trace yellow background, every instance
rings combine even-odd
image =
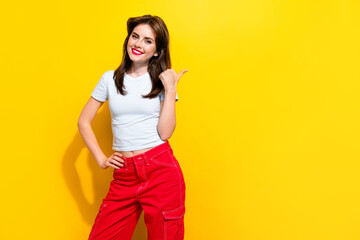
[[[151,14],[160,16],[167,24],[170,34],[170,47],[173,67],[177,72],[188,69],[178,83],[177,127],[170,141],[182,168],[186,183],[185,239],[301,240],[316,239],[360,239],[359,141],[360,73],[359,63],[360,49],[360,2],[355,0],[291,1],[250,0],[234,1],[68,1],[2,1],[0,9],[1,31],[1,167],[0,178],[1,196],[0,239],[87,239],[90,229],[112,177],[112,169],[102,170],[88,151],[77,129],[77,120],[94,87],[104,72],[119,67],[121,57],[122,45],[126,36],[126,22],[129,17]],[[108,103],[100,109],[93,123],[95,133],[104,152],[110,156],[112,139]],[[146,239],[146,230],[142,215],[136,228],[133,239],[139,240]]]

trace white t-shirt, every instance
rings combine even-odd
[[[95,99],[102,102],[109,100],[109,107],[111,114],[111,118],[113,137],[113,145],[112,149],[116,151],[129,151],[142,149],[156,146],[165,142],[160,137],[158,133],[157,128],[160,112],[160,101],[164,99],[164,90],[155,98],[151,99],[142,97],[141,95],[146,95],[151,91],[152,85],[150,76],[148,72],[138,77],[133,78],[125,73],[124,78],[124,83],[126,94],[124,96],[117,92],[115,81],[113,78],[114,70],[109,70],[104,73],[95,87],[91,95]],[[176,93],[176,101],[179,99]]]

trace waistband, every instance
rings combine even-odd
[[[169,143],[167,139],[165,142],[143,153],[138,154],[131,157],[120,157],[124,160],[124,164],[125,166],[134,164],[136,162],[146,161],[152,157],[157,155],[164,151],[171,149],[170,143]]]

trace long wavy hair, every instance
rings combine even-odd
[[[164,71],[171,68],[171,62],[169,48],[169,35],[168,30],[165,23],[161,18],[157,16],[147,15],[142,16],[129,18],[127,22],[127,30],[128,34],[123,45],[123,54],[122,61],[120,65],[114,72],[113,78],[117,87],[117,92],[123,95],[126,95],[125,87],[123,83],[124,81],[124,76],[125,72],[129,70],[132,62],[128,55],[127,48],[128,41],[131,34],[133,30],[137,25],[142,24],[147,24],[151,27],[155,34],[156,50],[158,52],[158,56],[153,56],[149,61],[148,66],[148,70],[152,83],[152,87],[151,91],[147,94],[142,96],[144,98],[153,98],[157,96],[164,88],[163,84],[159,78],[159,75]]]

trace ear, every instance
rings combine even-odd
[[[156,52],[153,56],[157,57],[158,56],[158,52]]]

